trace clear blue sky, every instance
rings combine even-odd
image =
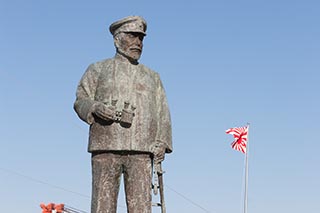
[[[148,29],[141,62],[160,73],[167,94],[172,116],[173,128],[174,152],[165,159],[166,204],[168,213],[230,213],[241,212],[241,198],[244,155],[231,149],[232,136],[226,135],[224,131],[231,127],[242,126],[250,121],[249,198],[249,212],[265,213],[270,212],[310,213],[320,212],[320,168],[319,142],[320,122],[320,12],[320,2],[315,0],[271,0],[239,1],[233,0],[163,1],[82,1],[68,0],[42,1],[38,0],[22,1],[15,0],[5,1],[0,2],[0,119],[1,144],[0,169],[0,200],[2,212],[41,212],[39,204],[43,202],[63,203],[90,212],[91,179],[90,156],[87,152],[87,125],[80,121],[73,110],[76,86],[86,68],[90,63],[114,56],[113,40],[107,29],[112,22],[129,15],[141,15],[148,21]],[[119,199],[119,213],[125,213],[123,192]]]

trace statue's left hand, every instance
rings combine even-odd
[[[152,160],[154,160],[154,164],[157,164],[163,161],[165,157],[165,153],[166,149],[165,145],[160,143],[156,143],[152,148],[152,151],[154,159]]]

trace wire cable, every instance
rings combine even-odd
[[[195,202],[181,193],[175,190],[167,185],[165,185],[167,188],[175,193],[186,200],[187,201],[194,205],[195,206],[203,210],[204,212],[211,213],[211,212],[203,207],[199,204]]]
[[[88,212],[80,210],[70,206],[65,205],[64,211],[67,213],[88,213]]]
[[[19,176],[29,180],[35,182],[45,185],[70,193],[80,196],[85,198],[90,199],[90,196],[73,191],[60,186],[55,185],[38,179],[22,174],[15,171],[3,168],[0,167],[0,170],[4,171],[8,173],[13,174],[17,176]]]

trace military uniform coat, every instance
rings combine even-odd
[[[88,152],[103,151],[126,151],[151,152],[153,146],[157,143],[163,144],[166,148],[167,153],[173,152],[172,151],[171,120],[164,89],[158,73],[153,71],[141,64],[134,65],[125,60],[122,60],[117,56],[111,59],[107,59],[90,65],[84,74],[78,86],[76,95],[77,97],[74,104],[74,108],[80,118],[90,125],[89,143]],[[133,120],[132,124],[129,128],[121,126],[120,123],[103,121],[93,114],[94,104],[100,102],[110,106],[112,100],[117,100],[117,110],[121,111],[124,107],[124,101],[128,102],[135,107]]]

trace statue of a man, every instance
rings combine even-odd
[[[120,179],[123,173],[124,184],[128,213],[151,213],[152,164],[163,161],[165,153],[172,153],[171,120],[164,89],[158,73],[155,72],[138,62],[143,49],[143,40],[146,35],[147,24],[143,18],[138,16],[129,16],[111,24],[109,29],[114,38],[116,53],[115,57],[91,64],[84,74],[78,86],[74,108],[80,118],[90,125],[88,152],[92,153],[92,194],[91,213],[116,213]]]

